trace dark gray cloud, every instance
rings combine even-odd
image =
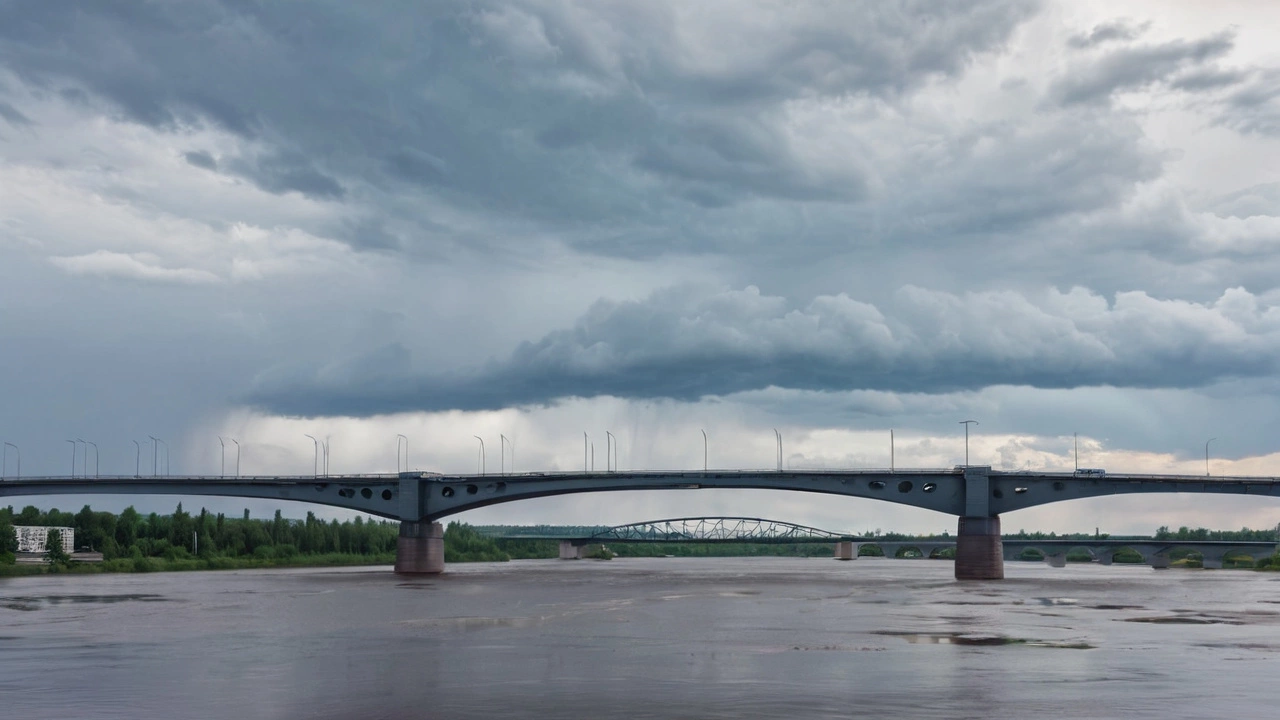
[[[30,126],[32,123],[30,119],[10,104],[0,100],[0,117],[7,121],[10,125],[17,126]]]
[[[1195,41],[1179,40],[1153,45],[1127,47],[1109,52],[1079,67],[1074,68],[1054,85],[1053,93],[1058,100],[1067,104],[1107,101],[1114,92],[1139,90],[1168,79],[1176,73],[1222,57],[1234,47],[1234,33],[1225,32]]]
[[[1273,69],[1257,72],[1250,81],[1237,88],[1227,96],[1221,108],[1219,118],[1220,123],[1244,132],[1275,136],[1280,136],[1280,71]]]
[[[444,377],[411,374],[412,359],[403,347],[393,346],[310,376],[266,380],[254,401],[277,413],[312,415],[367,415],[410,410],[491,409],[517,404],[542,404],[568,397],[666,398],[691,401],[770,387],[823,391],[860,389],[936,393],[1004,385],[1064,388],[1087,386],[1141,387],[1194,387],[1229,378],[1274,375],[1280,346],[1280,309],[1263,306],[1249,292],[1236,288],[1209,305],[1157,300],[1139,292],[1119,294],[1111,301],[1080,289],[1031,297],[1011,292],[986,292],[958,295],[909,287],[898,292],[887,310],[843,296],[820,296],[804,307],[794,307],[783,298],[761,295],[756,289],[708,294],[683,289],[663,292],[641,302],[597,303],[574,327],[519,346],[508,358]]]
[[[1118,19],[1097,25],[1089,32],[1073,36],[1067,41],[1070,47],[1080,49],[1094,47],[1109,42],[1121,40],[1131,40],[1137,38],[1150,27],[1150,23],[1136,24],[1128,20]]]
[[[217,170],[217,161],[211,154],[205,151],[189,151],[184,154],[184,159],[191,165],[208,170]]]
[[[865,158],[817,165],[808,161],[789,127],[788,105],[854,96],[895,97],[934,79],[962,74],[976,55],[998,49],[1040,5],[1032,0],[970,0],[941,7],[924,1],[887,6],[871,2],[807,7],[739,3],[690,11],[680,2],[574,6],[556,1],[436,3],[392,9],[337,2],[312,4],[302,16],[292,7],[208,1],[178,5],[8,3],[0,12],[0,60],[28,84],[105,100],[133,121],[168,129],[207,124],[235,133],[263,149],[248,157],[220,157],[219,169],[245,176],[267,191],[345,202],[355,187],[368,211],[398,212],[391,197],[419,191],[482,212],[530,218],[550,227],[575,229],[567,238],[601,253],[633,255],[641,244],[653,253],[664,233],[645,232],[645,225],[688,224],[689,214],[763,198],[787,201],[855,202],[868,194]]]

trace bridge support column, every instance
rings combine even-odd
[[[1159,553],[1150,555],[1147,559],[1150,566],[1154,569],[1166,569],[1171,566],[1171,562],[1170,558],[1167,554]]]
[[[1108,566],[1113,564],[1114,552],[1110,549],[1105,548],[1100,551],[1096,552],[1096,557],[1099,564]]]
[[[440,574],[445,570],[443,528],[440,523],[402,521],[397,544],[395,570],[396,574]]]
[[[1064,568],[1066,565],[1066,556],[1065,552],[1060,554],[1045,554],[1045,561],[1050,567],[1059,568]]]
[[[559,560],[571,560],[580,559],[581,548],[575,545],[570,541],[561,540],[559,544]]]
[[[1202,568],[1209,569],[1223,569],[1225,554],[1219,555],[1211,555],[1202,553]]]
[[[840,541],[835,544],[834,558],[841,560],[854,560],[857,556],[853,541]]]
[[[1004,578],[1003,551],[1000,520],[998,516],[989,517],[959,517],[956,543],[955,576],[957,580],[995,580]]]

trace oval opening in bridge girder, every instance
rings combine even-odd
[[[362,497],[366,499],[371,499],[373,493],[371,489],[367,487],[362,488],[360,492]]]
[[[452,487],[445,486],[447,487],[442,488],[441,494],[445,497],[451,497],[456,493]]]
[[[473,484],[466,485],[466,492],[471,495],[477,494],[479,487]]]
[[[389,501],[392,499],[393,495],[392,491],[389,489],[385,489],[381,492],[381,496],[383,500]]]
[[[351,488],[343,488],[338,491],[339,496],[346,498],[350,498],[354,497],[354,490]]]
[[[869,485],[870,489],[877,490],[881,490],[885,488],[886,484],[884,481],[875,480],[870,482]]]
[[[936,491],[937,487],[936,483],[929,482],[922,486],[922,491],[926,493],[930,493]]]
[[[999,488],[995,488],[992,492],[993,497],[999,499],[1003,497],[1003,492]]]
[[[906,493],[910,492],[913,488],[913,483],[904,480],[898,483],[897,488],[900,493]]]

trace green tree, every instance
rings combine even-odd
[[[56,568],[60,566],[64,567],[72,560],[63,547],[62,536],[61,531],[57,529],[49,529],[46,541],[46,554],[52,567]]]

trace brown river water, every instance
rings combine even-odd
[[[629,558],[610,561],[526,561],[451,566],[445,576],[403,579],[384,568],[276,570],[142,575],[54,576],[0,579],[0,718],[602,718],[799,718],[928,717],[951,718],[1264,718],[1280,713],[1280,574],[1084,565],[1056,569],[1035,563],[1008,563],[1004,582],[957,583],[946,560],[754,558]]]

